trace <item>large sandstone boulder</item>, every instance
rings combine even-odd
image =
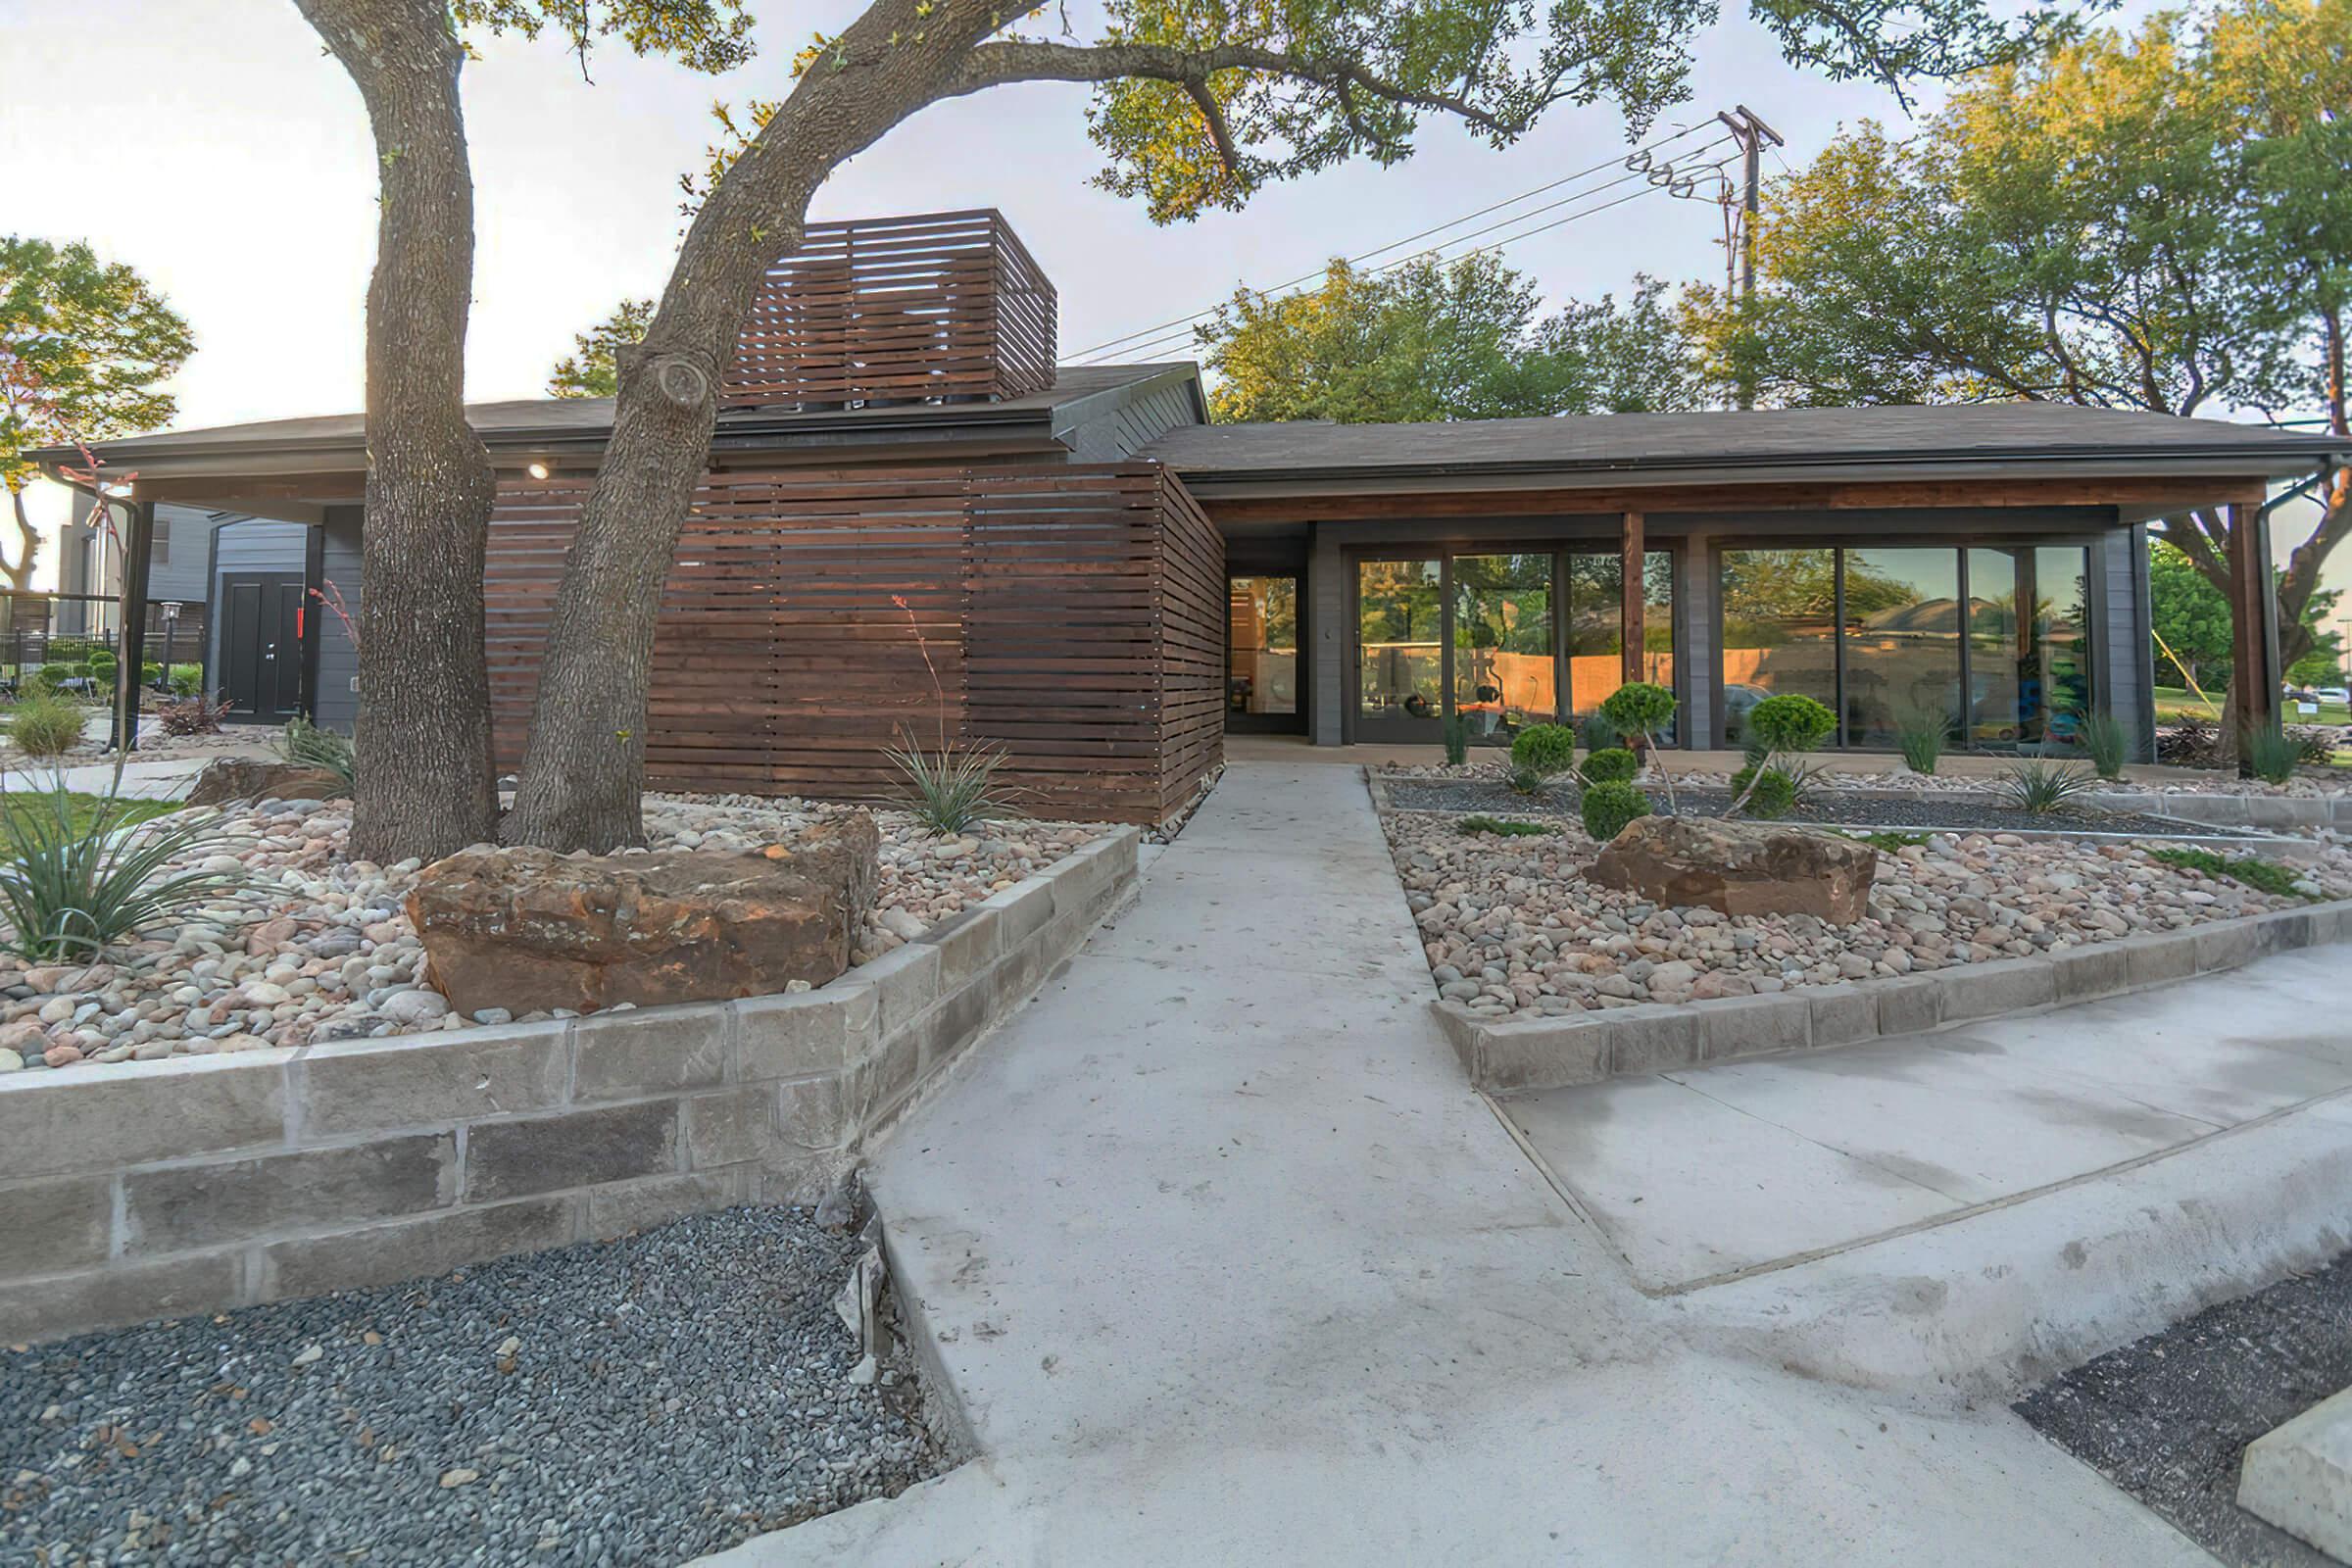
[[[1632,891],[1664,906],[1712,907],[1729,915],[1805,913],[1841,926],[1864,916],[1875,871],[1876,851],[1866,843],[1787,826],[1704,817],[1653,815],[1636,819],[1602,850],[1585,874],[1602,886]]]
[[[340,775],[329,769],[257,759],[225,758],[214,760],[203,769],[185,802],[193,807],[264,799],[298,800],[325,800],[349,796],[351,788]]]
[[[407,906],[429,958],[434,986],[464,1012],[499,1006],[515,1013],[559,1007],[586,1011],[627,1003],[643,1005],[780,993],[792,980],[820,985],[843,973],[874,901],[878,877],[878,833],[870,816],[861,810],[833,818],[785,843],[755,852],[674,851],[621,857],[568,858],[534,849],[476,849],[424,867]]]

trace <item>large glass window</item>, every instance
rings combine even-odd
[[[1453,710],[1464,716],[1471,741],[1505,742],[1527,723],[1545,721],[1555,714],[1557,666],[1553,631],[1553,558],[1550,554],[1458,556],[1452,560]]]
[[[1838,701],[1837,674],[1837,551],[1825,550],[1727,551],[1722,558],[1723,687],[1726,740],[1733,747],[1743,745],[1746,713],[1767,696],[1796,694],[1811,697],[1836,710]]]
[[[1623,641],[1622,555],[1575,552],[1568,557],[1568,654],[1571,713],[1590,714],[1624,682]],[[1675,677],[1673,650],[1674,622],[1672,556],[1664,551],[1646,553],[1643,568],[1644,621],[1642,679],[1671,688]]]
[[[1229,582],[1228,713],[1257,716],[1290,716],[1298,714],[1298,578],[1287,576],[1236,576]]]
[[[1960,555],[1950,548],[1844,551],[1844,731],[1847,745],[1883,748],[1895,746],[1903,717],[1914,711],[1956,717],[1960,705],[1961,659],[1957,573]]]
[[[1397,725],[1435,730],[1441,716],[1444,637],[1441,561],[1427,560],[1360,562],[1358,568],[1358,719],[1394,731]]]
[[[2025,695],[2034,688],[2021,663],[2017,611],[2018,556],[2032,553],[1979,548],[1968,552],[1969,595],[1970,704],[1964,733],[1966,744],[1984,747],[2011,747],[2019,743],[2031,722],[2038,723],[2038,703],[2028,705]]]

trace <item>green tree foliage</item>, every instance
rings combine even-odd
[[[2106,30],[1981,74],[1910,143],[1866,122],[1774,189],[1757,240],[1763,284],[1753,309],[1740,312],[1706,287],[1686,292],[1688,320],[1708,349],[1712,376],[1756,375],[1768,402],[1788,406],[2024,399],[2178,415],[2320,415],[2333,431],[2352,435],[2346,413],[2344,314],[2352,277],[2352,0],[2236,0],[2210,20],[2164,12],[2131,34]],[[2352,528],[2352,480],[2339,473],[2325,493],[2323,514],[2278,580],[2283,659],[2294,665],[2316,647],[2309,612],[2329,553]],[[2173,519],[2167,536],[2210,585],[2228,595],[2228,516],[2209,511]]]
[[[187,360],[194,346],[187,322],[127,264],[102,262],[88,244],[0,235],[0,478],[11,494],[21,553],[12,559],[0,552],[0,571],[15,588],[28,587],[40,538],[26,512],[23,494],[37,472],[24,454],[30,449],[144,431],[168,423],[177,408],[172,397],[158,387]]]
[[[1577,303],[1539,320],[1540,294],[1533,281],[1488,253],[1446,264],[1420,257],[1393,269],[1365,271],[1335,258],[1318,288],[1279,297],[1243,291],[1199,332],[1205,360],[1218,380],[1211,411],[1218,420],[1326,419],[1349,423],[1544,416],[1693,408],[1701,390],[1661,282],[1642,277],[1631,299]]]
[[[2156,672],[2161,684],[2189,683],[2211,694],[2227,684],[2233,662],[2230,611],[2225,598],[2180,549],[2159,538],[2150,544],[2151,628],[2160,642],[2155,651]],[[2341,672],[2341,636],[2328,625],[2341,593],[2330,589],[2312,594],[2304,604],[2303,653],[2284,669],[2287,678],[2302,684],[2330,680]]]
[[[612,397],[618,392],[618,352],[642,342],[656,305],[652,299],[623,300],[608,318],[584,333],[575,334],[575,352],[559,360],[552,369],[547,389],[551,396],[562,398]]]

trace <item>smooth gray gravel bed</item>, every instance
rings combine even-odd
[[[2036,1389],[2014,1406],[2029,1422],[2233,1568],[2327,1568],[2328,1557],[2236,1506],[2235,1492],[2244,1446],[2352,1383],[2352,1253],[2325,1268],[2206,1310],[2168,1329],[2087,1362]]]
[[[806,1210],[770,1206],[693,1217],[626,1240],[504,1260],[432,1280],[90,1336],[0,1355],[0,1563],[222,1564],[669,1564],[870,1497],[893,1494],[942,1467],[915,1416],[917,1390],[894,1370],[863,1387],[850,1380],[860,1350],[830,1305],[859,1250],[853,1236],[821,1230]]]

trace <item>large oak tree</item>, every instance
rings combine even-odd
[[[1402,160],[1426,116],[1448,117],[1500,147],[1560,101],[1614,104],[1637,129],[1686,95],[1692,37],[1718,18],[1718,0],[1111,0],[1082,37],[1066,12],[1026,13],[985,0],[875,0],[844,29],[802,52],[787,91],[760,107],[752,131],[710,172],[640,347],[620,356],[612,435],[585,504],[557,601],[517,798],[503,826],[509,841],[604,851],[638,839],[651,651],[662,585],[709,448],[721,373],[767,264],[799,242],[809,200],[838,167],[930,103],[1023,82],[1081,82],[1095,89],[1087,128],[1110,161],[1101,182],[1143,199],[1159,221],[1241,205],[1263,184],[1357,159]],[[747,19],[731,0],[295,0],[362,90],[377,139],[383,207],[368,326],[368,590],[364,603],[360,801],[353,832],[363,854],[432,854],[482,836],[491,819],[479,585],[492,476],[481,447],[464,423],[459,385],[471,250],[471,193],[457,88],[466,25],[551,32],[580,51],[607,36],[721,70],[748,52]],[[1997,21],[1983,0],[1769,0],[1752,11],[1791,59],[1837,76],[1948,74],[2015,50],[2027,28]],[[1032,15],[1054,35],[1024,34]]]

